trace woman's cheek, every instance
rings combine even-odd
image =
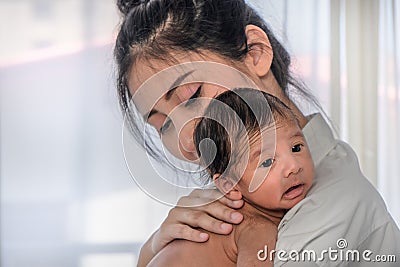
[[[155,114],[148,118],[148,123],[151,125],[159,132],[159,131],[163,125],[166,118],[166,116],[159,114]]]

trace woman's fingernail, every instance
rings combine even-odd
[[[233,203],[234,205],[238,205],[242,203],[242,200],[235,200],[237,201],[233,201]]]
[[[208,238],[208,234],[204,233],[200,233],[200,239],[205,240]]]
[[[231,225],[229,224],[223,223],[222,225],[221,223],[221,228],[224,230],[230,230],[231,229]]]
[[[242,217],[242,215],[241,214],[237,212],[233,212],[231,215],[231,219],[235,221],[237,221],[241,219]]]

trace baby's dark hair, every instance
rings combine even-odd
[[[122,21],[114,49],[114,54],[117,65],[117,86],[120,105],[126,117],[126,121],[132,133],[139,142],[145,145],[151,155],[155,155],[152,147],[143,142],[143,128],[135,109],[130,102],[132,96],[128,87],[128,81],[131,69],[138,60],[159,59],[174,61],[170,53],[181,53],[190,52],[197,53],[212,52],[234,62],[242,60],[253,47],[247,45],[245,27],[251,24],[259,27],[267,34],[273,50],[273,58],[271,70],[280,87],[288,96],[288,87],[292,86],[298,89],[296,93],[316,104],[315,100],[307,91],[303,84],[295,79],[289,71],[289,67],[291,62],[289,54],[257,12],[243,0],[118,0],[117,4],[122,16]]]
[[[207,108],[202,118],[197,124],[194,133],[194,141],[198,155],[203,166],[207,166],[207,171],[211,178],[216,173],[227,175],[238,181],[240,174],[234,168],[238,166],[238,162],[243,159],[243,153],[248,152],[246,140],[250,146],[256,137],[260,136],[262,130],[266,128],[273,127],[280,123],[289,120],[294,120],[298,123],[296,118],[291,109],[276,97],[265,92],[254,89],[246,88],[237,88],[237,89],[226,91],[215,98]]]

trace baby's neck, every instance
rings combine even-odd
[[[255,215],[258,215],[273,222],[277,227],[285,214],[287,210],[276,210],[268,209],[261,207],[258,206],[245,200],[245,203],[243,208]]]

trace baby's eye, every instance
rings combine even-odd
[[[264,161],[260,164],[260,167],[269,168],[272,164],[274,161],[275,160],[271,158],[269,159],[268,159]]]
[[[167,118],[164,123],[159,130],[160,134],[164,134],[170,129],[172,125],[172,120],[168,118]]]
[[[202,85],[200,85],[197,89],[195,93],[186,101],[185,106],[185,107],[189,106],[194,103],[199,96],[200,96],[202,88]]]
[[[298,144],[292,147],[292,152],[300,152],[301,150],[302,144]]]

